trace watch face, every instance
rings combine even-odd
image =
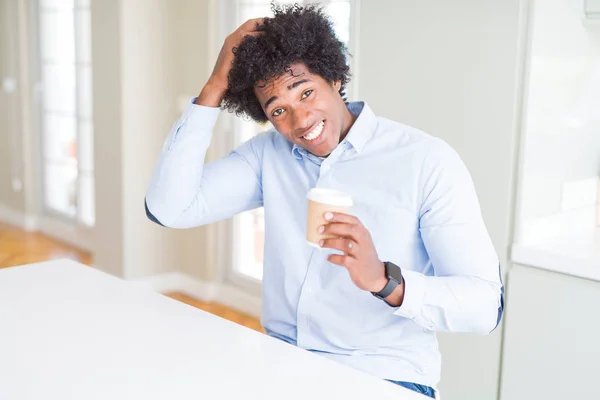
[[[386,262],[386,272],[389,277],[399,283],[403,282],[402,281],[402,276],[400,267],[390,262]]]

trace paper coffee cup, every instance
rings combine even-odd
[[[348,194],[343,192],[331,189],[313,188],[308,192],[308,213],[306,238],[308,243],[312,246],[320,248],[319,241],[328,238],[334,238],[335,236],[319,234],[318,227],[330,223],[323,217],[326,212],[348,213],[349,208],[353,205],[352,197]]]

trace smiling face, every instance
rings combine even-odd
[[[254,92],[267,117],[277,130],[292,142],[304,148],[314,155],[325,157],[329,155],[346,135],[356,118],[349,111],[339,92],[340,82],[331,84],[318,75],[312,74],[304,64],[298,63],[290,66],[290,70],[281,76],[266,82],[259,82],[255,85]]]

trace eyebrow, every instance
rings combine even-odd
[[[312,82],[310,79],[302,79],[300,80],[295,82],[287,86],[287,90],[292,90],[301,85],[305,83]],[[266,103],[264,105],[264,109],[266,110],[270,104],[271,104],[279,98],[276,96],[272,96],[272,97],[268,99]]]

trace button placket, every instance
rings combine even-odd
[[[318,261],[317,250],[313,250],[313,254],[309,262],[305,278],[301,288],[299,301],[297,311],[297,342],[299,347],[310,347],[311,336],[310,329],[310,313],[314,303],[314,298],[315,276],[314,272],[317,267]]]

